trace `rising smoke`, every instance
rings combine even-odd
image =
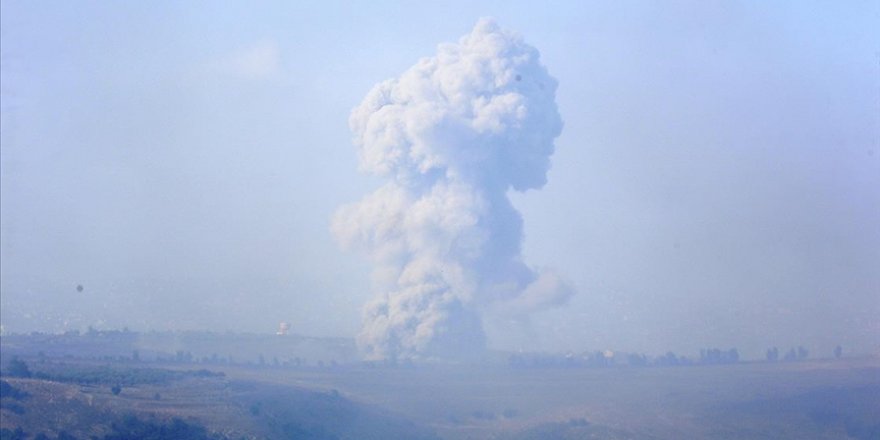
[[[555,139],[563,127],[555,102],[556,82],[539,62],[539,53],[518,36],[500,29],[493,21],[484,19],[456,44],[440,44],[437,55],[422,59],[398,78],[378,83],[349,117],[359,155],[361,170],[389,179],[386,184],[359,202],[340,208],[333,219],[333,232],[344,247],[367,253],[375,265],[374,284],[378,297],[364,307],[364,326],[357,340],[367,359],[417,359],[471,356],[483,352],[486,343],[480,313],[491,308],[519,316],[565,301],[574,291],[553,272],[532,270],[521,261],[522,219],[505,195],[511,187],[519,192],[544,186]]]

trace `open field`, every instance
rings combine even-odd
[[[785,364],[747,363],[727,365],[657,368],[566,369],[515,369],[484,366],[428,366],[409,368],[363,368],[338,371],[258,371],[234,368],[224,369],[229,376],[282,384],[336,389],[355,400],[388,408],[417,422],[434,427],[442,437],[451,439],[527,437],[531,429],[538,439],[552,430],[565,438],[587,438],[594,433],[602,438],[874,438],[863,433],[880,430],[880,365],[874,360],[854,360],[837,362],[821,361]]]
[[[117,395],[109,384],[86,385],[39,379],[4,378],[5,383],[22,396],[15,398],[3,395],[0,413],[0,428],[4,429],[3,438],[37,438],[41,433],[49,438],[60,438],[61,433],[77,439],[117,439],[122,424],[132,417],[162,427],[170,425],[177,419],[191,426],[204,430],[207,435],[185,436],[167,435],[156,437],[180,440],[209,439],[376,439],[393,438],[436,439],[431,431],[382,409],[352,402],[336,392],[324,392],[295,387],[214,377],[187,377],[160,384],[138,384],[122,387]],[[16,428],[27,434],[23,437],[14,437]],[[139,435],[124,435],[120,438],[141,438]]]
[[[119,355],[132,349],[123,343],[112,351],[90,350],[100,339],[84,344],[82,338],[76,339],[78,357],[63,340],[18,338],[11,342],[4,337],[2,350],[4,369],[12,355],[20,356],[31,368],[31,378],[3,377],[26,398],[3,392],[0,425],[8,433],[19,428],[33,436],[41,432],[54,439],[62,431],[78,438],[105,438],[127,414],[163,423],[178,418],[218,438],[303,438],[326,439],[387,438],[500,439],[690,439],[709,438],[732,439],[880,439],[880,359],[874,357],[768,363],[764,362],[658,367],[514,367],[503,361],[504,355],[482,363],[378,365],[355,362],[286,362],[304,354],[291,349],[283,353],[284,362],[223,361],[160,353],[145,360]],[[262,350],[302,347],[301,343],[276,347],[262,346]],[[311,353],[319,353],[320,342],[309,341]],[[238,351],[224,347],[218,349],[242,357]]]

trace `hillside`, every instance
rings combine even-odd
[[[5,437],[15,438],[16,429],[25,434],[22,438],[78,438],[116,439],[120,431],[150,423],[154,430],[176,426],[189,436],[160,436],[156,438],[277,439],[364,439],[401,438],[430,439],[435,438],[431,432],[381,410],[354,402],[337,392],[324,392],[289,386],[269,385],[214,376],[185,375],[168,382],[136,383],[115,389],[110,383],[95,383],[87,384],[28,378],[3,378],[5,391],[0,399],[0,425]]]

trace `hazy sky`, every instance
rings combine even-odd
[[[558,81],[557,101],[564,124],[544,189],[511,196],[524,219],[526,263],[556,269],[578,290],[567,306],[533,316],[529,323],[484,316],[491,346],[530,349],[605,349],[692,353],[704,346],[737,347],[748,356],[759,356],[767,346],[805,345],[821,356],[837,344],[862,352],[880,350],[880,24],[880,2],[637,2],[571,3],[263,2],[3,2],[2,7],[2,118],[0,167],[0,317],[5,331],[59,331],[78,328],[200,329],[272,332],[280,321],[290,321],[294,333],[352,336],[360,329],[360,306],[371,298],[369,266],[362,255],[342,252],[330,233],[330,218],[340,205],[358,200],[381,183],[359,173],[347,117],[375,83],[399,74],[444,43],[466,34],[480,17],[491,16],[540,51],[543,64]]]

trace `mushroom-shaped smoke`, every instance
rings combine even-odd
[[[421,60],[399,77],[377,84],[350,116],[350,124],[359,153],[361,170],[389,179],[386,184],[357,203],[341,207],[334,216],[332,230],[343,246],[365,252],[375,264],[374,279],[378,297],[364,308],[364,326],[357,340],[367,359],[419,359],[476,355],[486,348],[480,313],[491,306],[521,314],[566,301],[573,289],[553,273],[532,270],[521,259],[522,218],[507,199],[507,190],[539,189],[545,184],[554,139],[561,133],[562,123],[555,102],[556,82],[539,62],[539,53],[518,36],[500,29],[492,20],[482,20],[456,44],[440,44],[437,55]]]

